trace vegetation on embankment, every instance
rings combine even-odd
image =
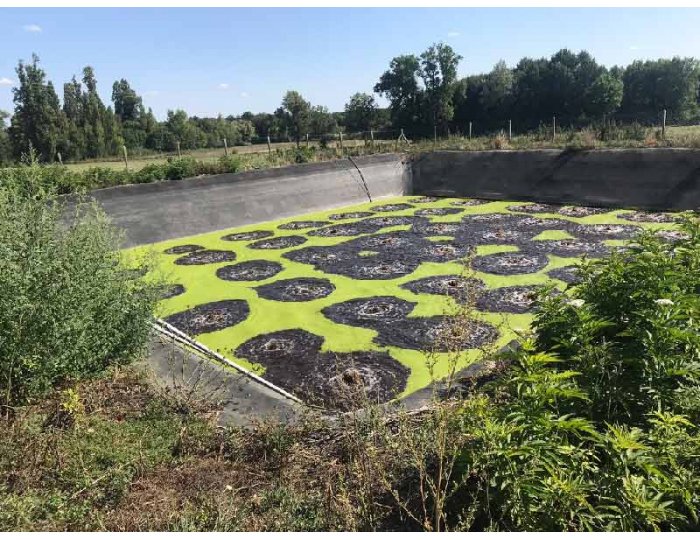
[[[504,133],[491,137],[477,137],[473,138],[455,137],[433,141],[425,140],[412,142],[376,141],[372,144],[345,144],[342,149],[338,146],[321,148],[316,146],[284,147],[268,151],[221,155],[214,155],[211,151],[195,152],[184,157],[151,158],[138,161],[128,168],[116,162],[86,162],[78,167],[74,165],[46,165],[36,168],[35,173],[42,185],[61,194],[74,193],[115,186],[173,180],[199,176],[274,168],[300,163],[329,161],[346,157],[395,152],[415,153],[436,150],[482,151],[487,150],[587,149],[606,148],[661,148],[665,147],[700,148],[700,128],[670,128],[663,137],[658,130],[636,126],[603,130],[588,129],[563,131],[554,139],[546,132],[515,136],[510,139]],[[24,175],[23,166],[0,168],[0,186],[20,182]]]

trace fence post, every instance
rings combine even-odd
[[[271,151],[271,142],[270,137],[268,132],[267,138],[267,142],[268,152],[271,157],[272,152]]]
[[[437,126],[438,125],[434,124],[434,146],[436,145],[437,141]]]
[[[339,135],[340,151],[342,157],[344,155],[343,140],[343,135],[342,131],[339,130]]]
[[[223,138],[223,142],[225,155],[226,157],[228,154],[227,139],[225,138]]]
[[[472,138],[472,123],[470,120],[468,130],[468,137],[470,141]]]
[[[556,116],[553,116],[553,142],[556,138]]]
[[[306,137],[306,148],[309,148],[309,135],[307,132]]]
[[[57,152],[57,158],[59,162],[60,165],[63,165],[61,152]]]
[[[373,130],[370,130],[371,147],[374,148],[374,134]]]
[[[181,146],[180,141],[178,141],[176,143],[178,156],[179,158],[183,157],[181,155]]]
[[[508,139],[509,141],[512,140],[512,122],[509,118],[508,125]]]
[[[123,154],[123,158],[125,163],[125,167],[128,172],[129,167],[128,160],[128,158],[127,147],[124,145],[122,147]],[[59,160],[60,158],[60,153],[59,155]]]
[[[662,132],[662,138],[665,139],[666,126],[667,114],[667,110],[663,108]]]

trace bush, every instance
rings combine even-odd
[[[24,167],[15,188],[0,188],[0,336],[0,406],[11,406],[24,403],[65,379],[77,379],[99,373],[111,364],[127,362],[142,350],[148,335],[148,323],[156,298],[156,286],[142,283],[135,273],[124,269],[119,251],[120,237],[96,205],[84,203],[68,219],[64,219],[66,210],[52,192],[44,188],[36,166]]]
[[[698,324],[700,301],[700,225],[689,218],[683,228],[688,238],[668,244],[647,233],[634,245],[609,259],[583,265],[583,282],[559,298],[545,294],[534,327],[535,338],[524,341],[512,360],[512,371],[494,386],[490,397],[478,396],[463,404],[472,440],[462,451],[462,472],[470,489],[460,504],[470,504],[477,528],[516,530],[697,530],[700,510],[700,377],[700,334]]]

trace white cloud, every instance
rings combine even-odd
[[[160,92],[156,90],[150,90],[143,92],[144,97],[145,96],[155,96],[159,94]]]
[[[240,93],[240,97],[245,98],[249,97],[249,95],[246,91]]]
[[[35,24],[29,24],[23,26],[24,31],[32,33],[41,33],[42,29],[39,25]]]
[[[460,32],[456,31],[449,31],[447,34],[448,37],[456,37],[460,35]]]
[[[14,84],[14,81],[6,77],[0,77],[0,86],[10,86]]]
[[[220,83],[218,86],[219,89],[228,89],[230,85],[228,84],[230,83]]]

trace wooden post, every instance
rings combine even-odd
[[[61,152],[57,152],[57,158],[59,162],[60,165],[63,165]]]
[[[343,136],[342,131],[339,131],[339,137],[340,149],[341,157],[344,153],[343,142]]]
[[[306,137],[306,148],[309,148],[309,135],[307,132]]]
[[[227,156],[228,155],[227,140],[226,138],[223,138],[223,142],[224,146],[225,156]]]
[[[267,138],[267,142],[268,152],[270,156],[272,154],[271,149],[271,142],[270,137],[268,132]]]
[[[371,144],[372,148],[374,148],[374,135],[373,130],[370,130],[370,134]]]
[[[125,163],[125,167],[128,172],[129,167],[128,162],[128,157],[127,148],[124,144],[122,147],[123,154],[123,158]]]
[[[556,116],[553,116],[553,142],[556,138]]]
[[[472,138],[472,122],[469,122],[468,133],[468,137],[470,141]]]
[[[176,142],[178,157],[180,158],[182,157],[181,152],[181,146],[180,141],[178,141]]]
[[[434,124],[434,144],[436,144],[437,140],[437,126],[438,125]]]
[[[662,138],[665,139],[666,126],[667,114],[667,110],[665,109],[663,109],[662,128]]]
[[[512,122],[509,118],[508,125],[508,139],[509,141],[512,140]]]

